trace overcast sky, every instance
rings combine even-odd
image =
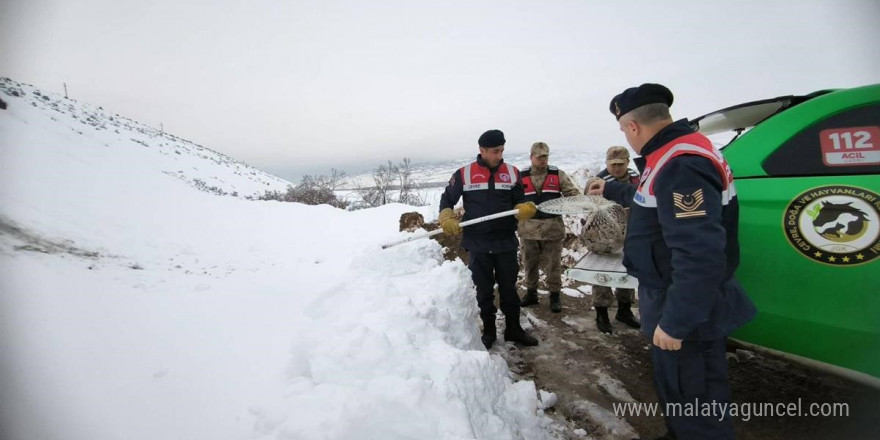
[[[508,152],[522,152],[539,139],[560,150],[599,150],[625,142],[607,108],[610,98],[625,88],[647,82],[660,82],[675,93],[674,117],[692,117],[749,100],[880,82],[880,3],[875,0],[764,1],[472,1],[109,0],[0,0],[0,75],[60,94],[66,81],[70,97],[157,127],[287,178],[296,179],[301,173],[326,174],[332,167],[354,171],[410,156],[415,162],[466,157],[477,152],[476,139],[487,128],[505,131]]]

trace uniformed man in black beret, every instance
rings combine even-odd
[[[525,332],[520,323],[520,299],[516,291],[516,285],[519,269],[517,254],[519,242],[516,236],[517,220],[525,221],[536,215],[536,205],[526,199],[520,172],[517,168],[502,161],[506,141],[501,130],[488,130],[478,138],[479,153],[474,161],[454,172],[440,200],[439,223],[446,234],[463,234],[461,244],[469,253],[469,267],[476,290],[477,300],[483,325],[482,342],[488,350],[497,339],[495,317],[497,310],[494,304],[495,285],[498,285],[500,307],[505,317],[504,341],[519,343],[526,346],[538,345],[538,340]],[[465,221],[514,209],[518,211],[515,217],[503,217],[475,224],[462,230],[453,209],[460,199],[463,199]]]
[[[652,359],[655,384],[668,430],[663,439],[733,439],[732,419],[720,409],[731,400],[725,348],[727,334],[754,318],[755,307],[733,275],[739,263],[738,224],[738,206],[732,173],[725,160],[709,139],[693,130],[686,120],[672,121],[669,110],[674,98],[672,92],[660,84],[644,84],[625,90],[610,101],[610,108],[633,151],[640,156],[634,160],[642,176],[637,187],[618,182],[600,180],[592,183],[587,192],[601,195],[631,208],[624,247],[624,266],[639,282],[639,308],[643,333],[653,340]],[[701,411],[707,402],[713,409],[712,415]],[[686,413],[681,410],[691,407],[698,411]]]

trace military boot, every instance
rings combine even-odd
[[[619,301],[618,304],[618,309],[615,318],[616,320],[621,322],[632,328],[636,329],[640,329],[640,323],[635,317],[631,310],[631,303]]]
[[[506,341],[519,343],[526,346],[534,346],[538,345],[538,340],[535,338],[527,334],[521,326],[520,323],[518,314],[514,315],[509,315],[505,316],[506,327],[504,333],[504,337]]]
[[[481,340],[487,350],[491,348],[494,343],[497,339],[497,332],[495,320],[495,315],[482,317],[483,327],[482,335]]]
[[[613,327],[609,320],[607,307],[596,307],[596,319],[597,327],[599,331],[611,335],[613,330]]]
[[[525,307],[538,304],[539,302],[537,289],[528,289],[526,295],[522,299],[520,305],[521,307]]]
[[[562,310],[560,295],[560,292],[550,292],[550,310],[555,313],[560,313]]]

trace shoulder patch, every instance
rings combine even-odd
[[[692,218],[697,217],[706,217],[706,212],[704,208],[704,198],[702,189],[697,189],[696,191],[679,193],[680,192],[673,192],[674,212],[676,219]]]

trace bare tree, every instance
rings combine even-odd
[[[372,173],[373,186],[365,187],[357,186],[357,192],[366,206],[371,207],[381,206],[392,202],[390,192],[397,177],[397,166],[389,160],[387,165],[381,165]]]
[[[397,178],[399,185],[398,202],[412,205],[416,198],[415,191],[417,185],[413,182],[411,177],[413,172],[410,158],[405,157],[397,167]]]
[[[356,191],[363,201],[365,206],[374,207],[392,203],[401,203],[419,206],[426,205],[426,196],[418,192],[418,184],[412,180],[413,171],[411,159],[405,157],[401,162],[396,164],[389,160],[386,164],[380,166],[372,173],[373,186],[367,187],[357,186]]]

